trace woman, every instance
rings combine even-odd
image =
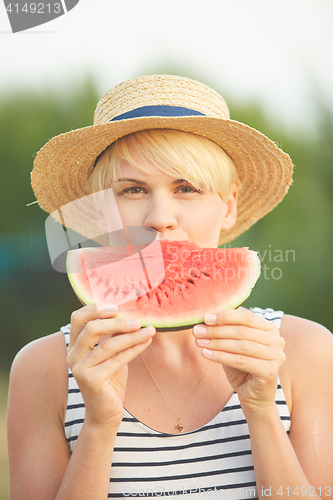
[[[102,309],[91,304],[72,313],[70,324],[59,332],[31,343],[18,354],[12,366],[9,400],[8,423],[11,499],[63,500],[167,496],[171,495],[216,496],[235,498],[331,497],[333,484],[333,337],[319,324],[271,310],[208,310],[203,324],[176,331],[157,331],[152,327],[143,328],[134,316],[129,320],[117,318],[117,308]],[[134,225],[156,230],[160,239],[186,240],[204,247],[216,247],[231,240],[243,232],[280,202],[291,182],[292,165],[289,157],[264,136],[247,126],[230,120],[225,102],[218,94],[200,83],[184,78],[169,76],[149,76],[125,82],[106,94],[97,106],[94,125],[52,139],[37,155],[32,176],[32,184],[39,204],[51,214],[72,201],[98,190],[112,188],[123,225]],[[82,211],[77,230],[83,234],[96,225],[95,215]]]

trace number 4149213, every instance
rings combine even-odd
[[[288,496],[286,497],[293,496],[291,497],[298,496],[316,496],[316,494],[323,497],[330,497],[332,493],[331,486],[322,487],[320,486],[316,488],[315,486],[308,486],[310,487],[305,486],[293,488],[287,487],[282,487],[282,486],[278,489],[277,494],[281,496]]]
[[[50,4],[52,3],[45,3],[39,2],[41,3],[25,3],[22,7],[18,3],[12,4],[10,2],[6,8],[7,12],[11,13],[15,12],[17,13],[21,12],[26,13],[32,13],[30,14],[39,13],[43,14],[46,13],[51,13],[57,14],[61,13],[61,3]]]

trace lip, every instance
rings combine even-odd
[[[164,240],[171,241],[182,241],[186,240],[184,238],[180,239],[175,237],[163,237],[157,236],[156,240],[157,238],[160,241],[166,241]]]
[[[183,237],[184,238],[174,237],[161,237],[157,236],[156,240],[161,241],[167,241],[171,242],[176,241],[186,241],[188,243],[195,243],[193,241]]]
[[[166,236],[161,236],[157,234],[157,238],[155,239],[162,240],[166,240],[171,239]]]

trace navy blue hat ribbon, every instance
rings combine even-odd
[[[198,111],[183,107],[178,106],[160,105],[153,105],[151,106],[144,106],[124,113],[115,117],[111,121],[115,121],[132,118],[145,117],[153,116],[162,117],[172,117],[191,116],[196,115],[207,116],[202,113]]]

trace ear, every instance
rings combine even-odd
[[[227,210],[223,219],[221,227],[221,230],[227,230],[231,228],[232,228],[236,221],[237,217],[237,212],[238,190],[238,186],[234,183],[231,188],[230,193],[225,203],[226,203],[227,207]]]

